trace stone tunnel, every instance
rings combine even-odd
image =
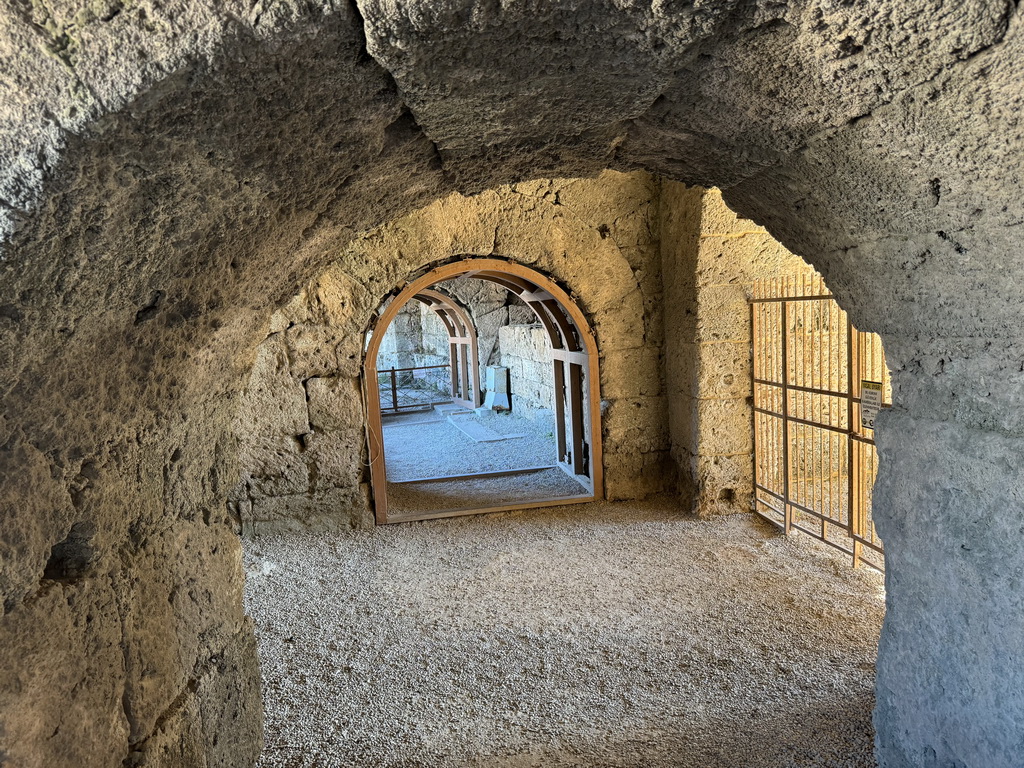
[[[1024,755],[1024,496],[1020,484],[1024,429],[1024,325],[1020,317],[1024,232],[1024,15],[1014,0],[879,2],[503,2],[462,0],[385,2],[6,2],[0,8],[0,316],[0,764],[14,766],[249,766],[260,750],[261,708],[254,635],[243,610],[237,488],[241,464],[236,418],[271,317],[363,234],[422,208],[443,222],[445,201],[532,180],[640,170],[672,182],[721,189],[726,203],[819,269],[859,328],[882,334],[893,375],[894,407],[880,416],[875,516],[886,546],[886,616],[879,647],[875,715],[877,759],[884,768],[1010,768]],[[334,309],[408,279],[409,261],[380,248],[331,285]],[[420,243],[486,256],[511,248],[516,223],[497,220],[488,241]],[[664,484],[686,475],[670,439],[657,453]],[[586,268],[610,265],[600,232]],[[667,366],[666,392],[682,387],[685,368]],[[621,461],[638,460],[638,445],[623,444]],[[357,375],[359,356],[336,363]]]

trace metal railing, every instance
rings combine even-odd
[[[403,410],[425,408],[452,401],[452,365],[443,365],[385,369],[377,372],[381,411],[397,413]]]
[[[827,290],[819,275],[765,281],[757,284],[751,304],[753,351],[752,365],[754,452],[754,510],[788,532],[795,528],[852,555],[854,566],[864,563],[881,570],[884,564],[882,543],[876,534],[871,514],[871,496],[878,464],[872,430],[862,415],[864,386],[882,386],[881,407],[891,404],[891,385],[879,336],[858,331]]]

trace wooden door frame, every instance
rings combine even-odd
[[[364,352],[363,377],[370,472],[376,523],[382,524],[460,515],[586,502],[603,498],[603,462],[601,430],[599,361],[596,339],[585,316],[570,296],[551,279],[531,268],[507,260],[485,257],[471,257],[434,268],[404,286],[377,318]],[[383,337],[391,323],[404,306],[441,282],[460,277],[483,279],[503,286],[522,300],[533,310],[544,327],[551,341],[556,393],[556,427],[559,432],[559,463],[569,457],[573,474],[589,485],[589,492],[566,498],[548,499],[489,507],[397,516],[388,514],[383,430],[376,363]],[[566,415],[569,421],[569,435],[565,434]]]
[[[449,335],[449,350],[452,369],[451,380],[451,396],[461,404],[473,408],[481,406],[478,337],[475,326],[468,312],[457,303],[454,298],[441,291],[431,288],[420,290],[412,298],[418,301],[434,312],[443,323]]]

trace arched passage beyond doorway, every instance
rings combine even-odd
[[[366,399],[370,472],[374,498],[376,520],[379,524],[454,515],[595,500],[603,497],[600,427],[600,400],[597,344],[586,318],[567,293],[551,280],[535,270],[506,260],[491,258],[469,258],[435,268],[405,286],[378,316],[366,348],[363,370],[363,382]],[[418,514],[389,515],[388,510],[377,363],[381,340],[389,325],[408,302],[441,295],[431,288],[440,282],[460,278],[475,278],[501,285],[531,308],[542,325],[550,342],[554,381],[555,433],[559,465],[582,483],[589,492],[566,499],[538,501]],[[457,377],[464,383],[477,364],[467,365],[466,350],[457,356],[453,345],[453,393]],[[472,394],[475,400],[479,391],[478,385]]]
[[[416,294],[413,298],[434,312],[444,325],[449,338],[451,373],[451,396],[475,407],[481,404],[477,333],[476,329],[468,313],[456,303],[454,299],[443,292],[435,289],[424,289]]]

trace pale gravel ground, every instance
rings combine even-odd
[[[385,420],[383,431],[386,467],[389,481],[400,481],[430,477],[554,465],[557,459],[553,427],[550,423],[541,423],[513,414],[496,415],[488,418],[468,417],[502,435],[523,433],[527,436],[495,442],[475,442],[451,423],[432,414],[405,414]]]
[[[399,484],[397,481],[553,465],[557,460],[552,420],[536,421],[514,414],[504,413],[485,418],[461,416],[457,418],[472,420],[501,435],[524,435],[496,442],[476,442],[446,419],[440,419],[435,412],[403,414],[389,417],[384,426],[385,456],[388,481],[389,513],[394,516],[424,512],[489,507],[580,495],[588,491],[561,469],[514,475],[435,482]]]
[[[782,768],[792,766],[873,766],[871,716],[874,661],[883,607],[879,574],[849,569],[846,559],[806,539],[787,539],[748,515],[703,522],[678,516],[670,499],[641,503],[602,503],[399,525],[342,534],[293,534],[247,543],[247,608],[256,620],[265,688],[267,741],[260,768],[430,767]]]
[[[389,516],[459,509],[481,509],[516,503],[535,502],[545,499],[563,499],[567,497],[589,494],[587,489],[561,469],[556,468],[530,473],[419,483],[389,483],[387,487]]]

